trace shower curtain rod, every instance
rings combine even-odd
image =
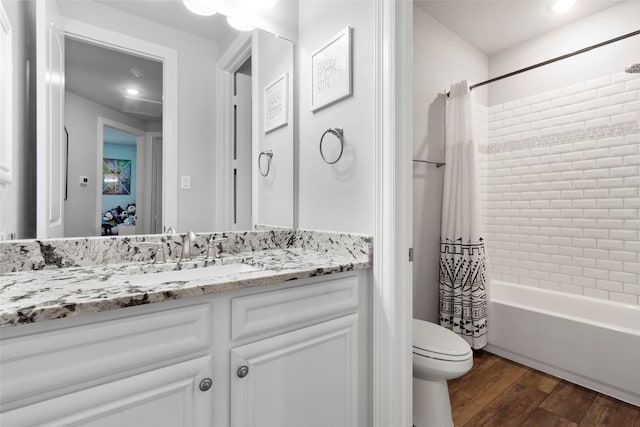
[[[518,70],[478,83],[472,85],[468,88],[472,90],[475,88],[519,74],[533,69],[575,56],[606,45],[640,34],[640,30],[637,30],[630,33],[625,34],[618,37],[601,42],[576,51],[572,52],[547,60]],[[447,91],[447,97],[449,94]]]

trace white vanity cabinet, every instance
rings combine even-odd
[[[1,401],[0,426],[68,425],[89,426],[199,426],[212,425],[212,390],[200,391],[200,383],[211,378],[213,369],[211,350],[211,308],[209,304],[199,304],[186,307],[133,316],[135,310],[114,312],[97,313],[97,317],[122,317],[86,323],[87,319],[78,318],[27,325],[22,335],[19,327],[3,328],[0,355],[0,397]]]
[[[242,297],[232,300],[232,336],[237,337],[273,335],[243,345],[235,346],[231,351],[231,426],[238,427],[358,426],[359,422],[360,368],[359,343],[359,313],[358,276],[351,276],[304,287],[281,291],[262,296]]]
[[[0,329],[0,426],[66,425],[118,427],[163,426],[223,427],[234,426],[367,426],[369,365],[366,356],[368,341],[366,318],[368,271],[362,270],[271,285],[254,287],[204,296],[103,312]]]
[[[342,427],[358,425],[357,313],[232,349],[231,361],[232,379],[231,395],[232,411],[231,418],[233,427],[280,426],[284,427],[307,426],[323,426]]]

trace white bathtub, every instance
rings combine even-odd
[[[492,281],[489,295],[488,330],[488,351],[635,405],[640,406],[640,307],[496,281]]]

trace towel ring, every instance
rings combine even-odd
[[[270,170],[271,161],[273,157],[273,153],[271,150],[268,150],[260,152],[258,159],[258,163],[260,174],[264,177],[265,177],[269,174]],[[262,163],[262,159],[263,155],[267,157],[267,168],[265,173],[263,173]]]
[[[344,133],[342,128],[328,128],[322,135],[320,140],[320,144],[319,148],[322,159],[328,164],[333,164],[337,163],[340,159],[343,153],[344,147],[344,142],[343,137]],[[323,149],[323,145],[324,137],[329,133],[333,135],[340,141],[340,152],[337,158],[333,161],[328,161],[324,154]]]

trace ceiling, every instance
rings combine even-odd
[[[105,126],[103,136],[104,143],[120,145],[135,146],[137,142],[137,136],[117,129]]]
[[[218,43],[222,53],[239,33],[228,25],[224,16],[220,14],[205,17],[190,12],[183,4],[182,0],[93,0],[95,1],[169,27],[207,39]]]
[[[420,8],[461,37],[489,56],[549,31],[585,17],[615,4],[621,0],[577,0],[575,5],[568,11],[562,14],[556,14],[551,10],[552,0],[536,0],[532,1],[518,0],[487,1],[483,0],[447,0],[443,1],[421,0],[414,0],[414,5]]]
[[[118,111],[124,112],[144,121],[151,122],[162,121],[162,63],[120,52],[66,37],[65,42],[65,80],[66,90]],[[146,72],[143,77],[138,78],[133,75],[130,68],[138,68]],[[130,87],[141,91],[136,97],[127,96],[125,90]]]
[[[147,122],[161,122],[162,106],[162,63],[149,60],[99,46],[86,43],[67,37],[65,41],[65,77],[67,90],[88,99]],[[188,11],[181,0],[92,0],[99,3],[190,34],[216,42],[222,52],[239,33],[227,24],[225,17],[219,14],[208,17],[201,16]],[[143,78],[135,78],[130,69],[135,67],[147,72]],[[136,97],[126,96],[125,89],[132,86],[141,92]]]

